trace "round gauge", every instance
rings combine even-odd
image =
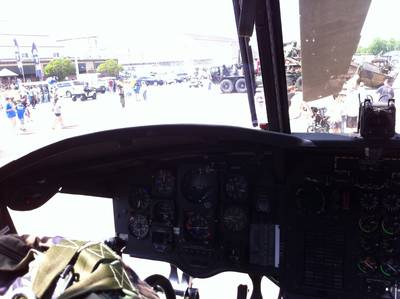
[[[300,212],[304,213],[315,214],[320,214],[324,212],[325,206],[325,197],[321,190],[317,186],[313,185],[305,185],[297,189],[296,194],[296,198],[297,206]]]
[[[400,209],[400,196],[394,193],[390,193],[386,195],[383,200],[383,204],[385,208],[388,212],[398,212]]]
[[[388,259],[380,265],[379,268],[382,274],[387,277],[393,278],[399,276],[400,272],[400,266],[392,259]]]
[[[144,210],[148,208],[150,204],[151,200],[150,195],[147,188],[141,187],[136,187],[132,189],[132,190],[129,197],[129,204],[132,209],[137,210]]]
[[[206,241],[210,239],[211,239],[211,229],[209,220],[205,217],[201,215],[197,214],[193,214],[195,215],[190,215],[187,219],[185,224],[185,228],[189,235],[191,237],[196,240],[201,241]]]
[[[359,219],[359,229],[365,233],[370,233],[375,232],[379,225],[379,221],[373,216],[366,216]]]
[[[147,235],[149,231],[149,224],[148,220],[146,216],[139,214],[135,214],[137,215],[132,216],[129,221],[129,230],[132,235],[139,239],[142,239],[147,236]]]
[[[363,273],[369,273],[374,272],[377,268],[377,264],[374,258],[370,257],[364,257],[363,259],[362,257],[357,265],[359,270]]]
[[[241,175],[235,175],[228,178],[225,185],[226,196],[233,200],[240,201],[246,200],[248,196],[248,185],[247,181],[245,177]]]
[[[153,213],[153,221],[160,223],[169,225],[173,223],[174,217],[174,207],[172,202],[168,201],[160,201],[154,206]]]
[[[387,235],[393,236],[394,235],[398,235],[400,232],[400,223],[399,219],[391,217],[387,217],[382,221],[381,225],[383,232]]]
[[[159,170],[158,170],[154,177],[153,182],[153,194],[156,196],[165,197],[169,197],[173,195],[175,190],[175,181],[176,181],[175,177],[170,171],[163,169]]]
[[[230,231],[233,232],[238,232],[242,231],[246,228],[247,224],[247,215],[245,211],[241,208],[236,206],[231,206],[225,210],[222,221],[225,228]]]
[[[188,201],[199,204],[203,204],[207,207],[211,207],[217,196],[218,185],[216,172],[212,169],[207,167],[199,168],[187,172],[184,178],[183,183],[182,190],[185,197]]]
[[[361,207],[367,211],[373,211],[377,207],[379,203],[379,199],[376,193],[370,192],[362,192],[360,198]]]

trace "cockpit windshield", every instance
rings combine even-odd
[[[308,176],[308,165],[299,164],[296,154],[308,160],[312,155],[301,151],[312,143],[311,138],[319,135],[322,140],[335,134],[359,136],[361,107],[365,100],[382,106],[391,106],[399,91],[400,37],[397,21],[400,4],[394,0],[275,0],[185,0],[79,1],[22,0],[3,2],[0,18],[0,158],[1,167],[41,148],[57,143],[51,150],[39,152],[38,161],[44,165],[35,175],[51,176],[43,170],[52,165],[62,165],[64,158],[72,161],[68,174],[56,178],[68,181],[66,189],[49,184],[56,195],[37,210],[19,213],[19,202],[6,202],[0,208],[8,209],[19,233],[103,240],[117,232],[133,241],[148,238],[157,261],[169,247],[182,249],[172,257],[192,256],[200,277],[208,277],[226,270],[243,272],[235,276],[229,272],[224,279],[239,284],[248,279],[241,267],[248,262],[250,271],[258,272],[257,263],[278,271],[281,252],[280,228],[271,215],[275,203],[289,191],[282,190],[290,181],[291,172],[308,180],[307,184],[328,184],[332,179]],[[45,186],[45,180],[32,180],[27,170],[27,188],[18,189],[18,181],[12,181],[15,190],[6,190],[4,194],[16,197],[19,192],[42,198],[35,188]],[[217,125],[211,142],[203,133],[201,126],[184,126],[196,131],[193,137],[170,124]],[[168,149],[170,142],[189,151],[146,156],[150,146]],[[211,268],[219,259],[213,252],[223,252],[234,267]],[[299,188],[294,201],[299,205],[312,194],[323,193]],[[277,296],[278,291],[272,280],[261,284],[265,296]],[[270,134],[273,141],[257,140],[262,129],[290,134]],[[115,138],[113,145],[96,139],[102,134],[91,134],[115,129],[106,137]],[[274,247],[260,241],[260,234],[278,244]],[[132,268],[144,261],[126,257]],[[149,268],[142,266],[143,271],[166,266],[158,261]],[[77,168],[81,156],[93,163]],[[214,227],[223,236],[210,242]],[[92,194],[100,194],[102,204],[92,203]],[[43,228],[42,219],[61,225]],[[156,133],[145,130],[152,125],[161,125]],[[214,298],[218,280],[206,298]],[[379,150],[368,149],[365,155],[382,154]],[[27,160],[20,160],[3,168],[7,170]],[[325,198],[317,209],[317,215],[325,209]],[[318,200],[303,205],[312,211]],[[287,158],[282,168],[273,160]],[[213,256],[214,261],[202,264],[207,256]],[[89,191],[80,198],[83,184]],[[235,140],[229,139],[235,134],[245,136]],[[324,160],[320,160],[330,164],[336,157]],[[11,172],[1,182],[7,184]],[[228,295],[219,289],[220,298]],[[136,161],[131,155],[142,154]],[[91,176],[86,182],[82,174]],[[138,135],[126,136],[135,130]],[[175,128],[179,134],[170,134]]]
[[[260,31],[255,20],[255,29],[250,39],[251,57],[244,57],[241,49],[232,1],[200,2],[171,0],[167,2],[149,1],[113,2],[111,13],[108,6],[89,1],[83,3],[73,2],[63,5],[63,14],[54,13],[54,2],[42,0],[40,4],[29,1],[24,2],[22,11],[14,2],[8,3],[2,17],[2,28],[9,28],[2,33],[1,76],[1,125],[4,138],[0,160],[2,165],[33,150],[66,138],[109,129],[156,124],[189,123],[228,125],[259,129],[270,127],[272,120],[268,120],[268,110],[274,115],[266,90],[271,89],[265,80],[279,80],[265,76],[272,70],[267,68],[265,48],[260,43]],[[338,6],[334,1],[313,2],[305,0],[295,1],[281,0],[280,5],[282,31],[283,65],[286,88],[291,132],[353,134],[357,132],[359,104],[369,95],[377,102],[387,102],[396,93],[400,42],[397,38],[394,9],[386,9],[398,5],[389,0],[385,2],[352,0]],[[247,91],[246,70],[248,63],[251,67],[253,96],[249,99]]]

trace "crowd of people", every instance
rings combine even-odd
[[[64,123],[62,115],[62,108],[64,101],[64,96],[58,92],[55,84],[51,85],[40,85],[18,84],[16,81],[9,84],[0,84],[0,111],[7,118],[10,128],[17,133],[27,131],[27,124],[33,121],[33,112],[39,104],[45,103],[49,103],[51,106],[53,121],[52,129],[56,129],[57,127],[64,128]],[[147,84],[143,81],[139,82],[135,80],[125,81],[109,80],[107,88],[107,93],[119,96],[121,107],[125,109],[126,103],[125,98],[132,98],[138,101],[146,101],[148,98],[148,89]]]
[[[38,104],[51,102],[52,106],[52,111],[54,114],[54,122],[53,129],[59,124],[64,127],[61,115],[61,105],[59,99],[55,90],[48,90],[47,88],[31,87],[24,88],[22,85],[20,88],[14,89],[5,93],[0,93],[4,98],[4,102],[0,104],[0,109],[5,111],[6,118],[8,119],[12,129],[16,131],[26,131],[26,123],[32,122],[32,112]]]
[[[393,80],[386,79],[383,85],[376,90],[366,88],[360,77],[356,74],[346,82],[343,90],[338,94],[325,99],[322,107],[314,107],[317,103],[303,101],[301,87],[294,85],[288,87],[289,109],[289,113],[292,131],[296,132],[321,132],[342,134],[345,133],[355,133],[358,128],[358,121],[360,109],[360,105],[368,96],[374,103],[387,104],[389,99],[393,99],[395,96],[393,85]]]

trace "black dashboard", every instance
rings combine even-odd
[[[204,277],[227,270],[247,272],[273,272],[279,263],[279,246],[275,247],[276,232],[278,228],[274,212],[277,198],[276,184],[272,164],[272,152],[262,154],[248,153],[234,153],[230,155],[213,155],[172,160],[142,169],[137,169],[125,179],[121,179],[118,195],[114,199],[114,209],[116,229],[120,237],[128,240],[126,251],[140,257],[149,257],[174,263],[184,270],[198,277]]]
[[[400,161],[396,148],[367,147],[338,150],[328,149],[316,149],[309,151],[298,151],[294,157],[285,159],[293,166],[287,175],[283,207],[279,217],[284,251],[280,268],[282,283],[287,291],[287,298],[391,298],[393,289],[400,277],[399,255],[400,251],[400,214],[400,188],[399,171]],[[306,297],[298,297],[299,293]]]
[[[66,140],[51,146],[0,169],[0,192],[8,206],[14,209],[27,210],[40,206],[57,191],[113,198],[116,234],[127,242],[125,253],[134,256],[170,262],[194,277],[208,277],[224,271],[235,271],[267,276],[280,286],[284,298],[390,298],[392,289],[400,279],[400,142],[397,137],[384,143],[369,143],[359,138],[319,134],[307,135],[288,135],[229,127],[180,125],[124,129]],[[30,182],[21,187],[21,180]]]

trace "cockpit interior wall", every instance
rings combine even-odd
[[[360,39],[360,34],[370,6],[371,0],[351,0],[341,1],[339,6],[336,1],[326,0],[317,1],[313,0],[300,0],[299,4],[301,44],[302,63],[303,97],[305,101],[315,100],[319,98],[339,93],[346,79],[350,65],[352,57],[356,50]]]

